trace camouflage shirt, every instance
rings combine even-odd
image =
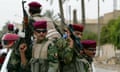
[[[60,38],[62,39],[58,39],[56,42],[56,44],[55,44],[58,49],[58,55],[61,61],[62,60],[65,64],[69,64],[72,60],[73,56],[73,49],[69,47],[68,41],[66,39]]]
[[[74,53],[73,48],[70,48],[68,43],[67,39],[60,38],[62,39],[58,39],[56,42],[56,44],[55,44],[58,49],[58,53],[59,61],[60,65],[59,63],[60,67],[59,65],[60,69],[60,72],[77,72],[75,70],[73,58]]]
[[[58,51],[56,47],[55,48],[54,44],[50,43],[49,42],[47,50],[48,51],[44,51],[48,53],[44,53],[47,54],[47,58],[43,56],[40,56],[40,54],[39,54],[39,58],[36,58],[38,57],[33,54],[35,54],[34,51],[34,47],[32,50],[32,57],[30,61],[28,59],[28,64],[27,62],[26,66],[21,65],[23,66],[21,67],[27,71],[25,72],[31,72],[29,71],[34,72],[57,72],[58,70],[58,57],[56,56]],[[48,40],[49,39],[45,39],[43,42],[44,45],[46,45]],[[42,51],[42,49],[38,52],[39,53],[41,53]],[[38,46],[36,48],[40,47],[42,46]],[[38,45],[42,44],[40,43],[41,44],[36,44]],[[47,46],[44,46],[46,47],[47,47]]]
[[[75,65],[76,69],[76,72],[93,72],[92,69],[92,59],[86,55],[81,55],[81,57],[76,57]]]

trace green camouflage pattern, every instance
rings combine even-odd
[[[59,71],[58,64],[59,66],[58,55],[57,57],[58,53],[58,49],[54,44],[50,44],[48,48],[48,55],[49,67],[48,72],[59,72]]]
[[[73,53],[73,48],[70,48],[67,40],[62,38],[60,40],[59,38],[56,42],[56,44],[55,44],[58,49],[58,53],[59,61],[60,72],[76,72],[75,70],[73,58],[74,51]]]
[[[82,57],[76,57],[75,61],[76,60],[75,62],[76,72],[92,72],[92,65],[91,64],[92,62],[91,58],[84,54],[82,55],[80,56]]]
[[[58,39],[58,42],[57,40],[55,44],[58,49],[58,53],[60,64],[60,72],[91,72],[92,71],[91,68],[90,62],[92,61],[87,61],[89,60],[86,60],[90,58],[85,55],[78,55],[80,56],[76,55],[76,54],[74,50],[74,48],[67,47],[69,46],[67,39],[60,38],[62,39]]]
[[[14,49],[11,55],[10,59],[7,66],[8,70],[8,72],[20,72],[20,63],[21,63],[20,59],[20,55],[19,54],[15,52],[15,51]]]
[[[26,72],[21,66],[21,61],[19,49],[17,49],[13,48],[13,52],[12,53],[9,61],[7,66],[8,72]],[[26,52],[26,56],[27,60],[30,60],[31,58],[31,50],[30,45],[28,49]],[[29,70],[29,72],[30,72],[30,71]]]
[[[59,38],[57,42],[56,40],[56,44],[55,44],[58,49],[58,55],[60,59],[64,61],[65,64],[69,64],[72,60],[73,56],[73,49],[69,47],[67,40],[66,40],[62,38],[60,40]]]
[[[58,51],[56,47],[54,44],[49,44],[49,46],[48,46],[48,51],[47,51],[48,53],[47,53],[48,55],[47,55],[48,56],[47,59],[41,59],[39,58],[39,59],[31,58],[31,60],[30,61],[28,60],[28,63],[26,64],[26,66],[22,65],[22,68],[27,72],[30,72],[31,69],[32,69],[32,67],[34,67],[35,66],[36,70],[32,70],[32,72],[58,72],[60,70],[58,69],[58,57],[56,56]],[[47,41],[47,40],[46,40]],[[35,65],[36,64],[36,65]],[[31,65],[31,66],[30,66]]]

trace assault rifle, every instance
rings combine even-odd
[[[62,25],[66,27],[70,32],[71,35],[70,35],[72,39],[74,42],[75,47],[75,51],[78,56],[80,55],[80,52],[83,48],[81,42],[80,44],[80,39],[75,36],[74,34],[74,30],[71,24],[67,25],[62,18],[60,14],[58,14],[61,19],[62,23]]]
[[[28,24],[28,16],[26,10],[25,12],[24,3],[27,1],[22,1],[23,15],[23,27],[22,32],[26,32],[24,33],[26,34],[22,33],[24,34],[24,36],[19,38],[13,46],[13,48],[11,48],[8,52],[3,64],[1,68],[0,72],[8,72],[8,70],[12,72],[13,65],[12,67],[11,63],[9,66],[9,61],[13,52],[14,52],[14,53],[16,57],[15,59],[17,59],[19,61],[20,60],[19,49],[18,49],[20,44],[26,42],[27,43],[28,42],[26,38],[27,38],[27,34],[26,36],[27,31],[26,31]],[[20,63],[19,62],[19,68],[20,67]],[[18,70],[18,72],[20,71],[20,68]],[[21,72],[22,72],[22,71],[21,70]]]

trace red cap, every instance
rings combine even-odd
[[[38,29],[41,28],[46,29],[47,27],[47,21],[37,21],[33,24],[34,28],[34,29]]]
[[[14,29],[14,25],[12,24],[8,24],[8,30],[13,30]]]
[[[92,40],[83,40],[85,41],[81,41],[81,43],[83,46],[83,48],[96,48],[96,41]]]
[[[74,30],[77,31],[83,32],[84,26],[80,24],[74,24],[72,25]]]
[[[10,33],[6,34],[3,38],[3,40],[18,40],[19,36],[17,34],[13,34]]]
[[[30,8],[40,8],[42,5],[39,3],[34,1],[32,2],[31,2],[28,4]]]

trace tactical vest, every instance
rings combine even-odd
[[[31,64],[31,71],[34,72],[48,72],[48,64],[49,64],[47,59],[47,55],[48,47],[51,43],[52,45],[52,41],[49,41],[49,40],[41,44],[35,44],[33,47],[32,54],[33,52],[32,57],[32,58],[30,62]]]
[[[83,69],[86,69],[82,71],[89,72],[93,72],[92,65],[84,58],[81,59],[76,59],[76,60],[84,63],[83,67],[84,65]]]

